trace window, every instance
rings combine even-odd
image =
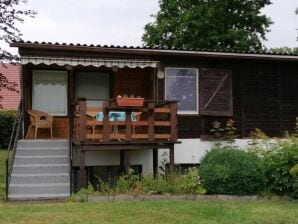
[[[52,115],[60,116],[67,115],[67,71],[56,71],[38,70],[34,70],[32,80],[33,80],[32,93],[32,109],[42,111],[48,113]]]
[[[166,68],[165,85],[165,96],[166,100],[179,100],[178,107],[178,113],[183,114],[198,114],[198,69],[192,68]]]
[[[109,75],[108,73],[96,72],[80,72],[76,74],[76,90],[75,88],[76,93],[76,97],[81,97],[89,99],[109,99]],[[88,100],[87,102],[87,106],[90,107],[102,107],[101,102],[93,100]]]

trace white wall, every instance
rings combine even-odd
[[[182,139],[180,144],[175,144],[175,164],[190,164],[199,163],[201,158],[203,157],[207,150],[210,150],[215,143],[211,141],[203,141],[199,139]],[[107,165],[120,165],[120,151],[102,151],[100,152],[86,152],[86,166]],[[129,151],[130,163],[132,165],[143,165],[143,173],[153,173],[153,153],[151,149],[145,149],[143,150],[133,150]],[[169,163],[169,149],[160,149],[158,155],[159,153],[159,166],[162,165],[163,161]],[[248,145],[250,139],[236,139],[233,145],[237,146],[243,149]]]

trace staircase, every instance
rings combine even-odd
[[[70,168],[69,163],[68,140],[19,140],[18,143],[9,185],[8,198],[10,200],[35,200],[58,199],[64,199],[70,197],[70,176],[69,172]]]

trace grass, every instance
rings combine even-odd
[[[22,203],[1,201],[0,204],[0,224],[68,224],[93,224],[98,223],[102,224],[115,223],[140,223],[144,224],[169,223],[173,224],[178,223],[200,223],[207,224],[222,223],[226,224],[241,223],[259,223],[266,224],[279,223],[298,224],[297,213],[298,215],[298,203],[291,201],[258,201],[236,202],[231,201],[221,202],[217,201],[197,202],[167,201],[125,202],[77,203],[72,202],[58,203],[34,203],[26,202]],[[5,165],[6,151],[0,149],[0,194],[4,195]]]
[[[65,224],[69,223],[76,224],[82,223],[86,224],[99,223],[103,224],[112,223],[128,223],[132,224],[137,223],[147,224],[152,223],[202,223],[206,224],[221,223],[227,224],[240,223],[262,223],[266,224],[279,223],[298,223],[297,215],[298,207],[298,203],[286,201],[261,201],[239,202],[225,201],[227,202],[192,202],[170,201],[148,201],[146,202],[115,202],[93,203],[73,203],[69,202],[65,203],[32,204],[28,203],[0,203],[0,223],[11,224],[9,223],[32,224]]]

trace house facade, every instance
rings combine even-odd
[[[87,182],[98,184],[98,179],[113,181],[113,177],[130,168],[143,173],[158,173],[158,168],[165,160],[171,171],[175,165],[186,167],[198,164],[201,157],[211,146],[210,142],[204,140],[210,136],[213,121],[224,123],[229,119],[235,120],[236,134],[241,139],[246,139],[255,128],[259,128],[270,136],[282,136],[284,132],[293,130],[298,112],[297,88],[298,84],[298,56],[271,54],[264,52],[229,52],[129,47],[84,45],[23,42],[11,43],[11,47],[17,47],[21,56],[22,72],[22,120],[26,139],[19,141],[20,148],[29,151],[32,144],[38,144],[37,148],[46,148],[48,154],[60,147],[54,144],[64,144],[67,167],[60,174],[69,171],[69,175],[62,181],[64,189],[69,186],[70,190],[86,186]],[[28,110],[43,111],[53,116],[53,139],[49,139],[48,129],[39,130],[36,141],[33,133],[27,133],[31,122]],[[115,100],[119,95],[133,99],[144,98],[143,106],[120,106]],[[55,197],[55,192],[47,194],[47,189],[59,186],[52,183],[43,183],[45,187],[40,194],[31,197]],[[11,198],[18,198],[15,188],[21,187],[16,184],[11,189]],[[118,116],[124,113],[124,118],[119,120],[110,118],[113,113]],[[22,156],[16,148],[16,157],[22,167]],[[22,198],[30,198],[30,193],[24,192]],[[34,155],[27,155],[26,159],[34,159]],[[236,140],[241,144],[245,144],[245,140]],[[17,169],[12,168],[12,177]],[[40,159],[47,159],[44,155],[40,155]],[[35,167],[42,165],[35,161]],[[34,172],[27,175],[34,176]],[[137,119],[135,115],[140,115]],[[49,171],[45,171],[48,176]]]
[[[20,97],[21,99],[20,88],[20,67],[22,67],[18,64],[0,63],[0,74],[1,74],[9,80],[7,81],[13,82],[17,84],[16,89],[16,91],[10,91],[6,89],[1,89],[0,92],[0,109],[9,110],[15,110],[19,107]]]

